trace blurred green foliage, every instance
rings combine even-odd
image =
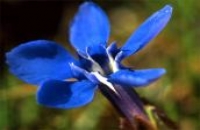
[[[199,40],[200,32],[200,17],[198,16],[200,11],[200,2],[193,0],[169,0],[165,1],[161,0],[126,0],[124,1],[100,0],[96,1],[101,7],[105,9],[111,21],[112,31],[110,41],[117,40],[119,47],[123,44],[137,26],[155,11],[167,4],[171,4],[174,9],[172,19],[162,33],[154,40],[147,47],[137,54],[127,59],[124,64],[132,65],[136,68],[163,67],[169,72],[162,78],[148,87],[137,89],[141,96],[149,100],[163,109],[169,117],[178,122],[180,126],[181,130],[200,130],[200,101],[200,48]],[[79,108],[67,110],[59,110],[47,108],[37,105],[35,97],[36,88],[21,82],[17,78],[13,76],[6,70],[3,80],[0,84],[0,129],[3,130],[33,130],[37,129],[46,130],[65,130],[113,130],[118,129],[119,116],[118,115],[106,99],[98,92],[93,102],[86,106]],[[70,20],[78,6],[78,3],[71,12],[68,8],[64,8],[62,17],[57,30],[58,30],[54,37],[50,38],[59,42],[64,43],[69,50],[73,52],[67,44],[65,36],[66,26]],[[12,3],[13,4],[21,3],[17,1]],[[67,2],[64,4],[70,4],[73,2]]]

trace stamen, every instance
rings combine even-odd
[[[106,80],[108,79],[102,76],[97,72],[91,72],[91,74],[93,74],[100,82],[104,84],[117,94],[119,93],[115,90],[115,89],[113,85],[109,82]]]
[[[108,54],[109,61],[109,65],[111,68],[113,72],[117,72],[119,69],[117,63],[114,59],[110,53],[109,48],[110,50],[109,46],[106,50],[107,56]]]

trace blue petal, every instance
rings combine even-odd
[[[64,48],[52,41],[42,40],[35,40],[37,41],[33,41],[22,44],[12,50],[6,54],[6,61],[9,66],[10,71],[15,75],[26,82],[31,84],[38,85],[43,81],[49,79],[64,79],[69,78],[72,76],[70,66],[69,68],[69,63],[73,62],[77,62],[75,60]]]
[[[71,81],[66,82],[68,81],[52,80],[50,80],[43,83],[38,90],[37,95],[37,99],[38,103],[43,105],[46,106],[56,108],[64,108],[62,109],[78,107],[85,105],[90,102],[92,101],[96,89],[96,85],[91,82],[87,80],[83,80],[79,82]]]
[[[102,9],[99,6],[92,2],[84,2],[80,7],[72,22],[70,26],[70,41],[73,46],[79,51],[82,51],[83,53],[86,51],[86,47],[92,47],[94,50],[95,48],[94,52],[99,48],[96,48],[100,45],[101,45],[105,46],[108,40],[110,31],[109,21],[106,15]]]
[[[113,82],[111,83],[119,84],[119,85],[131,87],[131,86],[136,87],[148,85],[150,83],[154,81],[160,77],[164,74],[165,74],[165,70],[160,68],[156,69],[151,69],[135,70],[122,70],[118,71],[115,73],[110,75],[110,78],[109,76],[108,81]]]
[[[141,49],[151,40],[157,36],[159,32],[163,29],[170,19],[172,12],[172,7],[168,5],[165,6],[165,7],[160,10],[156,12],[145,21],[131,36],[126,42],[124,46],[121,48],[121,52],[122,50],[123,54],[121,54],[122,59],[128,56],[137,52]]]
[[[79,80],[87,79],[92,82],[96,84],[99,84],[99,80],[96,78],[97,77],[93,75],[91,71],[91,73],[86,70],[83,69],[73,64],[70,64],[70,65],[72,72],[72,73],[76,79],[81,79]]]

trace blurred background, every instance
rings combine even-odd
[[[111,25],[111,33],[110,42],[116,41],[120,47],[136,28],[140,24],[150,15],[167,4],[171,4],[174,8],[172,17],[169,23],[159,36],[140,52],[124,61],[124,64],[138,68],[146,68],[161,67],[166,68],[167,74],[156,82],[147,87],[137,89],[138,93],[164,110],[168,116],[179,124],[181,130],[200,130],[200,48],[200,18],[199,14],[200,10],[200,1],[190,0],[168,0],[164,1],[160,0],[96,0],[95,2],[101,6],[109,16]],[[105,98],[98,91],[93,102],[83,107],[74,109],[64,110],[60,110],[47,108],[37,105],[35,98],[36,87],[27,84],[21,81],[8,72],[4,57],[5,53],[19,44],[32,40],[41,39],[47,39],[54,40],[63,45],[71,52],[75,54],[74,50],[69,43],[68,36],[68,27],[69,23],[76,11],[78,7],[83,1],[54,0],[46,1],[0,0],[0,130],[78,130],[117,130],[119,125],[119,115]]]

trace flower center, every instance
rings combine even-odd
[[[93,72],[98,72],[103,75],[106,76],[119,70],[118,64],[117,63],[114,58],[112,54],[109,50],[109,46],[108,48],[102,48],[104,49],[104,53],[101,55],[97,55],[91,56],[87,53],[88,54],[88,58],[86,59],[90,60],[90,61],[92,64],[90,71]]]
[[[107,48],[103,48],[105,53],[104,53],[101,55],[92,55],[92,56],[88,53],[88,49],[86,49],[86,53],[84,53],[84,54],[78,51],[79,57],[80,55],[80,60],[84,62],[82,63],[86,63],[80,67],[72,63],[70,64],[72,71],[73,75],[79,79],[84,79],[86,78],[91,81],[97,84],[103,84],[116,93],[114,86],[109,81],[108,82],[106,77],[112,73],[117,72],[119,69],[118,65],[109,49],[109,47]]]

